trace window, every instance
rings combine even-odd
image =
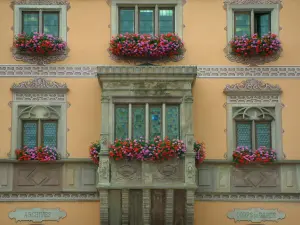
[[[235,36],[240,36],[247,35],[249,36],[254,33],[257,33],[259,37],[260,37],[271,32],[271,12],[265,12],[250,10],[252,11],[235,11],[234,14],[234,32]]]
[[[25,33],[29,34],[33,32],[37,32],[41,33],[50,34],[56,37],[60,37],[66,41],[67,33],[67,5],[14,5],[14,22],[15,20],[14,29],[15,35],[26,32]]]
[[[57,141],[58,121],[56,120],[22,120],[22,146],[27,146],[31,148],[38,146],[42,146],[57,147]]]
[[[23,11],[22,14],[22,33],[24,32],[28,34],[32,33],[33,32],[38,32],[48,34],[50,34],[57,37],[59,36],[59,12],[55,11],[51,12],[52,11],[43,11],[39,10],[41,11]]]
[[[270,32],[279,35],[279,18],[280,4],[227,4],[227,38],[229,42],[235,36],[240,36],[247,35],[249,36],[256,33],[260,36],[267,34]]]
[[[135,33],[156,35],[160,34],[171,33],[175,32],[175,14],[174,16],[175,9],[174,7],[168,8],[156,6],[150,7],[145,7],[139,6],[122,8],[121,6],[119,9],[119,33],[123,34],[126,33]]]
[[[115,138],[133,138],[146,137],[146,139],[152,140],[156,136],[167,136],[171,139],[176,139],[180,138],[180,109],[179,105],[159,104],[130,104],[128,105],[115,105]]]

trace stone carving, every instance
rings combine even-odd
[[[194,223],[194,209],[195,195],[193,190],[187,190],[186,193],[186,225],[193,225]]]
[[[169,225],[174,225],[173,219],[174,203],[174,190],[172,189],[167,189],[166,192],[166,206],[165,213],[166,223],[164,224]]]
[[[240,96],[236,95],[238,96],[228,96],[227,101],[227,103],[237,104],[246,103],[246,104],[255,103],[261,104],[262,103],[278,103],[279,101],[279,96],[275,95],[266,95],[248,96]]]
[[[185,161],[186,165],[185,170],[186,178],[185,183],[191,184],[195,184],[195,174],[196,170],[195,167],[195,163],[194,159],[189,159],[189,161],[186,157],[186,163]]]
[[[20,53],[18,51],[14,50],[12,50],[13,56],[15,60],[20,61],[26,62],[31,64],[42,65],[53,63],[58,61],[62,61],[66,59],[68,56],[68,51],[63,52],[61,53],[50,55],[36,55]]]
[[[129,220],[129,190],[125,189],[122,189],[122,224],[128,224]]]
[[[130,161],[125,160],[121,161],[114,161],[112,162],[111,177],[112,182],[121,183],[125,183],[129,181],[131,182],[134,181],[141,181],[142,177],[141,164],[141,162],[135,161]]]
[[[46,201],[44,202],[51,201],[55,201],[53,202],[60,201],[99,201],[99,195],[95,192],[88,193],[86,192],[82,193],[74,192],[67,193],[69,192],[65,192],[63,193],[1,193],[0,196],[0,202],[17,202],[38,201]]]
[[[104,180],[108,180],[109,178],[109,159],[107,158],[108,159],[104,158],[101,158],[99,163],[98,172],[100,181],[104,179]]]
[[[68,10],[70,8],[70,4],[68,0],[13,0],[11,1],[11,5],[12,9],[15,5],[66,5]]]
[[[21,64],[23,65],[1,65],[0,68],[0,76],[9,77],[14,76],[21,77],[25,76],[23,77],[33,76],[31,77],[42,76],[40,75],[41,73],[43,77],[49,76],[54,77],[82,77],[89,78],[87,77],[95,78],[97,74],[97,66],[92,66],[86,65],[82,66],[60,65],[47,65],[41,66],[31,65],[27,65]]]
[[[278,86],[280,85],[274,85],[267,83],[263,83],[265,82],[252,78],[241,82],[241,83],[234,84],[230,85],[226,85],[225,90],[224,88],[224,93],[237,92],[276,92],[281,93],[282,89]]]
[[[179,182],[184,182],[184,160],[178,159],[174,159],[172,160],[159,163],[149,163],[149,169],[151,169],[145,172],[152,173],[152,178],[154,183],[157,182],[161,183],[172,182],[172,183]]]
[[[248,221],[254,223],[259,223],[265,221],[273,221],[278,222],[278,220],[281,220],[285,218],[285,213],[281,212],[277,209],[269,209],[255,208],[252,208],[248,209],[235,209],[227,214],[228,218],[230,219],[234,219],[235,222],[244,221]]]
[[[224,0],[224,4],[281,4],[282,2],[282,0]]]
[[[109,209],[108,200],[108,190],[104,190],[102,188],[99,192],[100,198],[100,209],[101,207],[100,214],[100,221],[101,225],[109,225]]]
[[[62,211],[59,208],[53,209],[33,208],[31,209],[17,209],[14,211],[9,213],[9,217],[10,219],[14,219],[17,221],[15,222],[22,221],[30,221],[34,222],[51,221],[57,221],[57,222],[65,217],[66,217],[66,212]]]
[[[36,77],[31,80],[18,83],[14,83],[11,88],[12,90],[25,89],[51,89],[49,90],[58,89],[62,89],[67,90],[67,85],[64,83],[59,83],[54,81],[48,80],[42,77]]]
[[[101,103],[109,103],[110,101],[110,97],[106,96],[102,96],[101,99]]]
[[[60,102],[65,102],[66,98],[65,94],[53,93],[15,93],[14,96],[14,100],[17,101],[43,101]]]
[[[143,189],[143,215],[144,223],[142,224],[146,225],[150,225],[151,206],[150,194],[150,190],[148,189]]]

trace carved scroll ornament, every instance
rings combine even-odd
[[[48,80],[42,77],[37,77],[33,79],[28,81],[24,81],[19,83],[14,83],[11,88],[12,90],[23,89],[67,89],[67,85],[64,83],[59,83],[55,81]]]
[[[13,0],[11,1],[11,5],[12,9],[15,5],[66,5],[68,10],[70,7],[70,2],[67,0]]]

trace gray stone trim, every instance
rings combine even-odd
[[[51,202],[56,201],[99,201],[99,196],[97,192],[86,193],[74,192],[65,192],[63,193],[0,193],[0,202],[33,202],[38,201],[36,202],[48,201],[46,202],[51,201]]]
[[[69,10],[70,6],[70,2],[67,0],[13,0],[11,1],[11,5],[12,9],[15,5],[66,5],[68,8]]]
[[[150,218],[151,220],[151,193],[150,189],[143,189],[143,219],[144,225],[150,225],[151,223]]]
[[[174,220],[173,222],[174,214],[173,216],[174,208],[174,190],[172,189],[167,189],[166,192],[166,200],[165,217],[165,224],[168,225],[174,225]]]
[[[128,225],[129,221],[129,190],[127,189],[123,189],[122,192],[122,225]]]
[[[186,224],[189,225],[194,225],[194,210],[195,196],[195,192],[192,190],[187,190],[186,193]]]
[[[101,190],[99,191],[100,199],[100,224],[103,225],[109,225],[109,209],[108,190]]]
[[[300,202],[300,194],[281,193],[267,194],[262,193],[258,194],[240,193],[196,193],[196,201],[215,201],[236,202]]]

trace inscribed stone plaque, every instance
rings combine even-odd
[[[285,218],[285,214],[277,210],[279,209],[269,209],[269,210],[258,208],[251,208],[249,209],[235,209],[227,214],[227,215],[229,219],[233,219],[236,221],[234,222],[241,221],[259,222],[266,221],[277,221]]]
[[[9,213],[9,218],[11,219],[15,219],[17,223],[17,221],[30,221],[34,222],[51,221],[58,221],[63,218],[66,217],[66,212],[62,211],[58,208],[54,209],[32,208],[33,209],[17,209],[14,211]]]

